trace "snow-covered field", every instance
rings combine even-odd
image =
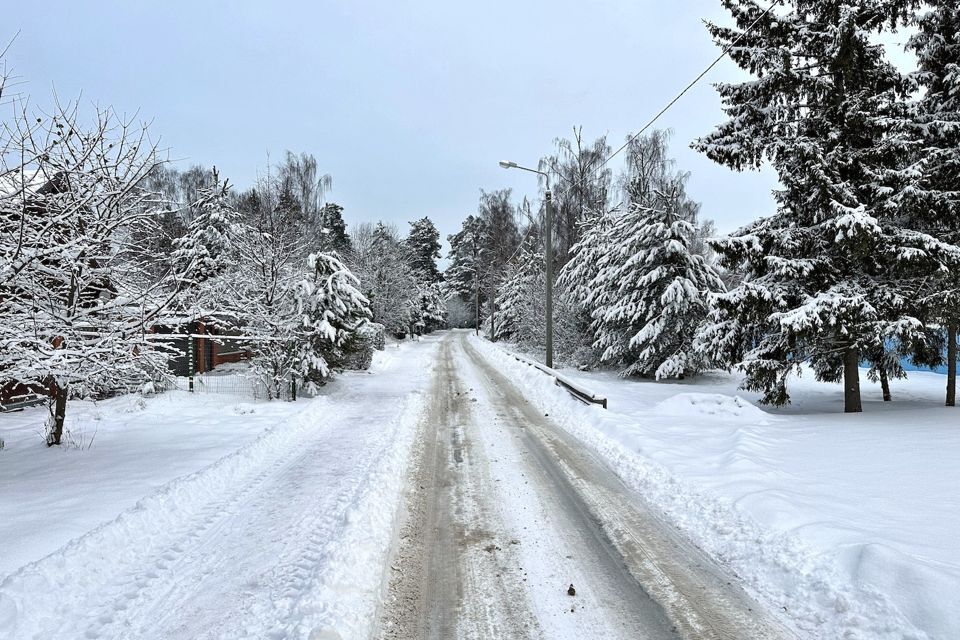
[[[759,408],[756,396],[736,390],[738,379],[719,373],[680,383],[660,383],[621,379],[611,372],[563,372],[609,399],[609,411],[578,403],[542,373],[517,361],[483,339],[474,343],[528,390],[531,400],[609,461],[625,481],[698,544],[733,569],[754,593],[777,609],[799,631],[808,637],[881,639],[932,638],[947,640],[960,637],[960,450],[960,409],[943,408],[944,376],[912,371],[909,380],[893,382],[894,403],[882,403],[878,387],[863,380],[864,412],[858,415],[842,415],[842,389],[804,377],[791,384],[793,404],[783,409]]]
[[[7,445],[0,453],[0,638],[91,638],[252,637],[364,636],[372,623],[406,469],[437,340],[429,338],[418,344],[392,345],[377,354],[371,372],[343,373],[317,397],[297,402],[224,404],[209,396],[172,392],[140,401],[132,396],[96,403],[71,403],[68,422],[77,446],[47,449],[38,433],[45,414],[42,408],[0,416],[0,432]]]

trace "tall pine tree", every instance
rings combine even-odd
[[[953,245],[960,243],[960,6],[955,1],[933,0],[916,20],[917,32],[908,40],[907,48],[917,56],[918,70],[911,76],[923,93],[906,120],[905,131],[912,145],[910,165],[902,172],[906,188],[901,190],[903,208],[917,218],[917,226],[928,231],[944,242]],[[957,327],[960,322],[960,281],[954,268],[943,272],[936,278],[925,278],[918,289],[930,319],[945,328],[947,377],[946,406],[954,406],[956,400]]]
[[[408,256],[408,262],[415,273],[419,281],[427,285],[441,282],[443,278],[437,266],[437,261],[440,257],[440,235],[432,221],[427,216],[410,223],[411,229],[404,243]]]
[[[858,365],[867,350],[890,338],[906,344],[925,339],[918,311],[906,282],[922,271],[933,273],[944,267],[940,242],[927,235],[902,226],[886,179],[904,151],[889,131],[903,114],[910,85],[884,57],[884,48],[871,40],[872,34],[906,19],[911,0],[785,0],[774,13],[753,0],[723,0],[737,24],[731,28],[707,24],[712,35],[738,65],[756,77],[749,82],[717,85],[729,120],[693,145],[713,160],[738,170],[758,167],[766,160],[777,170],[784,189],[776,192],[777,211],[713,245],[728,268],[745,270],[743,283],[717,298],[712,325],[701,335],[701,342],[714,355],[746,372],[745,388],[764,392],[763,401],[780,405],[788,401],[786,378],[804,362],[811,363],[818,380],[844,382],[846,412],[861,412]]]

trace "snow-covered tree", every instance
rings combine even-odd
[[[215,297],[221,302],[216,309],[218,315],[232,320],[246,335],[256,337],[257,341],[251,345],[254,353],[251,363],[254,371],[266,385],[270,399],[282,397],[284,388],[300,370],[300,360],[297,345],[303,322],[296,301],[296,290],[305,273],[305,246],[299,210],[278,183],[267,177],[239,198],[238,209],[246,229],[236,242],[239,257],[238,266],[215,280],[221,293]]]
[[[174,241],[172,259],[176,273],[180,276],[184,288],[194,288],[236,266],[238,255],[236,244],[237,237],[243,233],[238,214],[232,204],[227,181],[221,181],[214,167],[211,184],[199,188],[196,202],[191,207],[195,213],[186,230],[186,234]]]
[[[545,348],[546,280],[544,250],[541,238],[529,232],[516,255],[509,263],[503,281],[497,293],[497,320],[494,328],[497,338],[510,340],[528,353],[543,353]],[[553,341],[555,361],[574,366],[591,366],[597,362],[584,309],[567,290],[564,282],[558,282],[554,289],[554,332]]]
[[[496,339],[515,339],[519,342],[526,342],[524,334],[531,330],[530,324],[538,325],[542,334],[544,322],[542,313],[537,319],[530,318],[530,305],[535,303],[536,294],[542,289],[541,282],[544,278],[545,267],[543,251],[537,247],[537,240],[527,237],[514,258],[507,266],[502,283],[498,290],[496,299],[498,316],[494,330]]]
[[[483,286],[487,273],[486,253],[487,249],[486,238],[486,222],[481,218],[470,214],[464,221],[460,231],[447,237],[451,247],[448,257],[450,261],[444,275],[449,293],[457,296],[464,302],[473,305],[475,313],[475,324],[478,332],[482,321],[481,310],[484,301]]]
[[[319,210],[320,240],[320,250],[327,252],[335,251],[342,256],[347,256],[351,250],[352,246],[350,237],[346,230],[346,225],[342,217],[343,207],[335,203],[327,203]]]
[[[334,254],[309,254],[306,264],[308,276],[297,284],[294,295],[297,310],[303,322],[293,345],[296,350],[294,374],[309,387],[314,388],[330,376],[330,362],[342,359],[345,344],[371,315],[368,300],[358,291],[359,281]]]
[[[422,326],[422,332],[429,333],[444,326],[446,322],[446,298],[442,281],[428,285],[420,284],[418,295],[419,320]]]
[[[145,337],[153,318],[171,301],[165,294],[166,283],[142,263],[145,255],[136,239],[148,237],[156,221],[151,195],[140,186],[157,162],[145,129],[120,120],[110,110],[100,111],[87,127],[74,106],[58,108],[52,115],[35,117],[19,104],[15,116],[0,132],[0,374],[2,379],[53,391],[46,436],[48,445],[61,444],[68,398],[132,389],[153,377],[165,359]]]
[[[554,240],[556,248],[555,256],[559,265],[563,265],[569,259],[572,247],[579,241],[583,222],[588,218],[607,209],[611,188],[612,172],[610,168],[600,164],[611,152],[605,136],[601,136],[592,143],[585,143],[581,126],[573,129],[573,140],[559,138],[555,140],[556,154],[541,159],[539,169],[551,174],[554,200]]]
[[[581,223],[580,240],[572,247],[569,261],[561,268],[558,279],[558,284],[575,303],[582,309],[589,321],[591,308],[587,303],[588,299],[593,300],[591,304],[605,306],[611,302],[604,297],[608,292],[595,290],[592,284],[598,273],[600,259],[608,252],[610,239],[608,233],[615,216],[610,212],[595,212]],[[592,343],[594,339],[591,333],[588,338]]]
[[[903,113],[910,86],[871,38],[876,31],[905,20],[911,1],[787,0],[774,12],[752,0],[723,0],[737,26],[707,25],[719,46],[727,47],[734,62],[756,77],[748,82],[716,85],[730,119],[693,146],[714,160],[738,170],[758,167],[767,160],[778,172],[783,189],[776,192],[777,213],[744,227],[728,239],[712,243],[727,267],[745,273],[742,284],[716,297],[712,320],[699,340],[711,355],[746,372],[744,388],[763,392],[763,401],[781,405],[789,400],[786,378],[804,362],[810,362],[818,380],[844,382],[846,411],[861,411],[858,366],[866,352],[880,342],[896,338],[902,345],[925,339],[913,296],[904,283],[915,280],[917,273],[942,271],[951,248],[922,231],[902,226],[887,179],[904,150],[889,133]]]
[[[485,276],[482,281],[483,295],[489,302],[490,312],[487,316],[491,337],[495,337],[495,326],[498,321],[495,306],[498,291],[505,276],[508,261],[515,255],[521,239],[515,218],[517,212],[511,201],[511,189],[503,189],[490,192],[481,191],[478,213],[484,224],[484,266]]]
[[[442,281],[442,276],[437,266],[437,261],[440,257],[440,235],[433,223],[427,216],[410,223],[410,230],[408,236],[404,239],[403,244],[408,256],[408,263],[413,270],[419,282],[429,285]]]
[[[916,30],[906,47],[916,55],[918,68],[911,76],[922,91],[919,99],[904,119],[904,134],[912,145],[906,166],[901,173],[903,187],[899,192],[899,204],[914,220],[913,224],[949,244],[960,245],[960,89],[960,4],[945,0],[934,0],[915,18]],[[935,278],[923,278],[918,289],[929,319],[946,329],[947,406],[955,406],[956,399],[957,326],[960,322],[960,280],[954,267]]]
[[[661,192],[649,205],[636,198],[628,211],[614,216],[606,233],[606,251],[598,260],[596,274],[590,283],[590,291],[585,301],[592,310],[595,345],[604,360],[622,365],[621,376],[636,375],[658,378],[679,378],[696,373],[703,368],[702,358],[693,346],[694,336],[707,311],[709,294],[724,290],[718,275],[703,257],[690,251],[696,232],[694,224],[687,220],[683,208],[686,201],[682,181],[678,180],[668,191]]]
[[[383,324],[387,331],[399,335],[408,333],[412,325],[420,321],[418,298],[419,292],[418,283],[414,273],[406,260],[406,256],[395,228],[380,222],[375,225],[360,225],[354,235],[353,250],[348,263],[353,273],[359,278],[361,290],[369,301],[374,322]]]

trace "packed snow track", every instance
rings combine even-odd
[[[794,637],[759,606],[710,559],[662,521],[601,462],[525,400],[519,391],[470,345],[466,332],[449,334],[441,347],[408,487],[406,518],[398,532],[380,624],[380,638],[610,638],[769,639]]]

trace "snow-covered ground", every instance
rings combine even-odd
[[[68,422],[77,445],[47,450],[39,434],[43,408],[0,416],[0,433],[7,445],[0,453],[0,638],[56,638],[285,637],[361,637],[368,632],[377,603],[402,485],[437,341],[430,337],[419,344],[392,345],[377,354],[371,372],[346,373],[325,388],[319,397],[295,402],[223,403],[210,396],[173,392],[145,399],[125,397],[99,403],[71,403]]]
[[[531,400],[608,461],[624,480],[703,548],[726,563],[756,595],[781,611],[797,630],[812,638],[903,639],[960,637],[960,455],[960,409],[943,408],[944,376],[912,371],[909,380],[893,382],[894,403],[882,403],[878,387],[863,379],[864,413],[844,416],[840,386],[817,383],[808,375],[790,385],[794,404],[782,409],[759,408],[754,395],[737,390],[738,378],[717,373],[686,382],[659,383],[620,379],[614,373],[562,371],[609,399],[609,411],[577,402],[542,373],[513,359],[497,346],[475,338],[475,344],[527,389]]]

